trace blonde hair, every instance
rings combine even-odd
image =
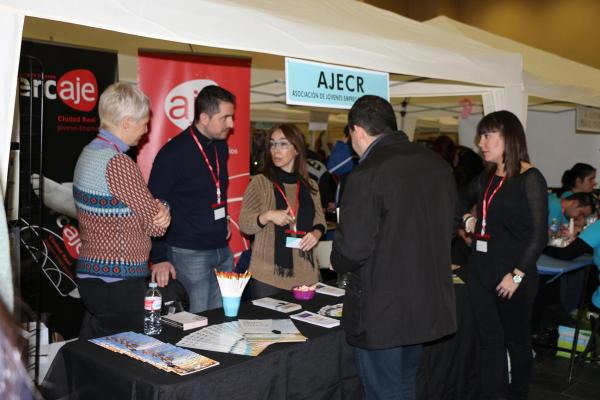
[[[119,83],[111,84],[100,96],[99,107],[100,128],[114,130],[124,118],[128,117],[132,118],[136,122],[149,115],[150,107],[150,103],[148,98],[138,87],[128,83]]]

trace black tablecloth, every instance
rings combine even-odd
[[[295,321],[299,330],[310,339],[303,343],[287,343],[271,345],[257,357],[252,357],[205,351],[197,351],[220,362],[218,366],[184,377],[162,371],[149,365],[102,348],[87,341],[80,340],[66,344],[58,353],[42,386],[44,396],[49,399],[224,399],[231,400],[274,399],[349,400],[362,398],[362,390],[355,366],[351,347],[346,343],[343,331],[339,328],[327,329]],[[477,365],[472,322],[467,302],[468,298],[464,285],[456,285],[459,322],[458,334],[425,346],[418,376],[418,399],[469,399],[473,397]],[[286,318],[285,314],[254,306],[250,303],[242,303],[238,317],[247,319]],[[302,303],[303,308],[315,312],[324,305],[339,303],[342,299],[317,294],[313,300]],[[163,324],[163,333],[157,338],[165,342],[175,343],[188,333]],[[205,311],[211,325],[232,320],[224,317],[222,309]],[[287,293],[278,298],[297,302]]]
[[[417,376],[417,400],[468,400],[477,398],[479,379],[479,354],[477,333],[470,305],[467,287],[463,284],[456,284],[455,288],[457,309],[457,317],[458,333],[425,345],[423,351],[421,362]]]
[[[220,365],[191,375],[180,376],[162,371],[149,365],[104,349],[87,341],[80,340],[66,344],[58,353],[43,384],[43,390],[45,398],[84,399],[225,399],[229,400],[242,399],[318,399],[329,400],[362,399],[362,391],[353,358],[351,347],[346,344],[343,331],[338,328],[328,329],[295,321],[296,326],[309,340],[303,343],[287,343],[271,345],[257,357],[250,357],[202,350],[197,352],[219,361]],[[249,319],[269,319],[286,318],[285,314],[254,306],[250,303],[241,303],[239,317]],[[303,309],[317,312],[323,305],[341,303],[341,299],[317,294],[313,300],[302,303]],[[157,338],[165,342],[175,343],[188,333],[163,324],[163,332]],[[205,312],[211,325],[232,320],[224,317],[222,308]],[[288,293],[277,297],[296,302]]]

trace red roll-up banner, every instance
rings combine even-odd
[[[206,86],[215,84],[228,90],[236,96],[235,123],[233,131],[228,137],[229,153],[228,168],[229,172],[228,209],[231,219],[232,236],[230,240],[230,247],[237,258],[242,251],[248,248],[248,244],[239,231],[238,221],[242,198],[249,179],[250,137],[250,59],[220,57],[139,51],[139,87],[150,98],[152,115],[149,126],[149,133],[139,146],[137,162],[146,180],[149,176],[155,156],[165,143],[192,123],[194,114],[194,100],[198,93]]]

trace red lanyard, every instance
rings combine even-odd
[[[117,151],[117,152],[121,153],[121,151],[117,145],[111,141],[97,134],[96,139],[103,141],[112,145]]]
[[[212,165],[210,163],[201,143],[193,132],[191,125],[190,128],[190,133],[197,145],[199,149],[210,172],[216,187],[217,204],[221,204],[221,197],[220,180],[219,181],[220,174],[220,166],[216,144],[214,144],[214,150],[216,163],[216,167],[217,171],[215,175]]]
[[[564,199],[561,198],[561,226],[562,226],[564,218],[565,212],[565,208]]]
[[[296,188],[296,210],[293,209],[290,204],[285,193],[281,187],[278,183],[274,182],[274,185],[276,188],[280,193],[285,201],[290,213],[294,219],[295,222],[294,222],[292,226],[294,233],[296,230],[296,223],[297,219],[296,217],[299,210],[300,203],[299,202],[300,185],[300,181],[297,181]]]
[[[502,177],[501,181],[492,193],[488,199],[488,194],[491,187],[493,181],[493,177],[492,177],[484,194],[483,202],[482,207],[482,216],[481,235],[485,237],[485,234],[487,215],[488,210],[493,198],[502,186],[504,182],[506,177]]]

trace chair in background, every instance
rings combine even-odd
[[[588,361],[592,362],[596,361],[600,361],[600,354],[598,351],[598,344],[597,337],[600,333],[600,314],[592,311],[587,311],[587,318],[589,319],[591,326],[591,334],[590,338],[586,347],[582,353],[577,355],[577,357],[584,361]],[[589,354],[591,357],[586,359]]]

